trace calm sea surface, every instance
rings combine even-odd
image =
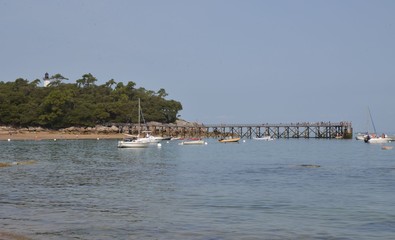
[[[224,144],[208,138],[208,144],[200,146],[180,146],[177,141],[163,142],[160,148],[155,145],[146,149],[117,149],[117,140],[0,141],[0,162],[7,162],[37,160],[36,164],[0,168],[0,231],[22,234],[33,239],[217,239],[395,239],[395,150],[381,150],[381,145],[372,145],[354,140],[281,140],[267,142],[247,140],[238,144]],[[317,168],[302,167],[304,164],[321,165]]]

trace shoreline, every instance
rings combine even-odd
[[[25,133],[0,134],[0,141],[10,141],[33,140],[81,140],[104,139],[124,139],[124,134],[120,133],[115,133],[103,134],[98,133],[80,134],[74,133],[52,132],[38,132],[30,133],[29,132]]]

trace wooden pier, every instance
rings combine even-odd
[[[304,123],[274,124],[202,124],[192,123],[183,125],[150,123],[140,126],[136,124],[111,124],[118,127],[120,132],[132,134],[137,133],[140,127],[140,131],[151,131],[153,135],[179,137],[205,137],[220,138],[228,136],[237,136],[243,138],[249,138],[266,136],[270,136],[276,138],[312,138],[335,139],[343,138],[346,139],[352,139],[353,131],[351,122],[338,122],[334,123],[330,122],[302,122]]]

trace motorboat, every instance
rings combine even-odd
[[[386,138],[379,137],[377,138],[371,138],[366,142],[371,143],[387,143],[391,141],[391,139],[386,137]]]
[[[271,136],[264,136],[262,137],[253,137],[253,140],[270,141],[274,140],[275,139]]]
[[[192,140],[187,140],[183,141],[180,143],[178,144],[181,145],[202,145],[206,143],[201,139],[194,139]]]
[[[383,136],[377,136],[374,134],[370,135],[367,135],[364,140],[367,143],[387,143],[392,141],[392,138],[389,138],[387,135],[383,134],[381,135]]]
[[[358,133],[355,138],[356,140],[360,140],[361,141],[365,139],[368,135],[367,133]]]

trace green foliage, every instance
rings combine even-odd
[[[177,119],[178,113],[182,110],[182,106],[180,102],[173,100],[166,100],[167,92],[162,88],[156,92],[142,88],[136,88],[136,83],[131,81],[126,84],[121,82],[117,83],[113,78],[102,85],[96,85],[97,79],[90,73],[84,75],[74,83],[64,83],[63,80],[69,80],[60,74],[56,74],[51,77],[51,84],[46,87],[39,87],[40,80],[36,79],[31,82],[20,77],[13,82],[0,82],[0,125],[11,125],[17,127],[40,126],[48,128],[56,129],[73,126],[92,126],[109,122],[126,123],[130,122],[137,123],[138,119],[138,99],[141,99],[145,122],[154,121],[165,123],[172,123]]]

